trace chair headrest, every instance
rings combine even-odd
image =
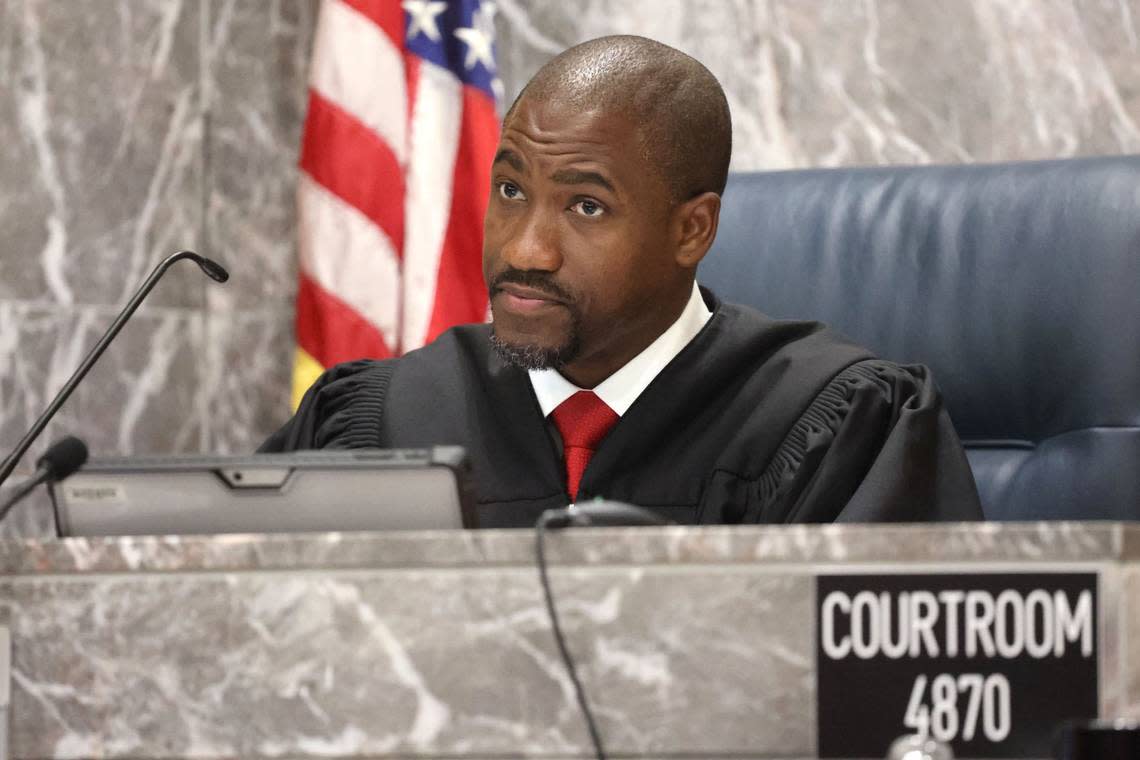
[[[697,277],[726,300],[749,304],[773,317],[820,319],[891,360],[931,365],[962,438],[1040,440],[1065,431],[1093,426],[1140,425],[1140,156],[1006,164],[817,170],[733,175],[725,194],[717,239]]]

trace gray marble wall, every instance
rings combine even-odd
[[[249,450],[287,415],[292,344],[291,311],[295,280],[293,202],[297,145],[304,113],[306,68],[318,0],[0,0],[0,311],[0,452],[8,452],[155,261],[181,247],[194,248],[224,261],[234,276],[226,287],[207,282],[191,264],[169,274],[33,450],[68,432],[83,436],[96,454]],[[1140,145],[1140,0],[972,0],[948,3],[931,0],[500,0],[498,56],[509,98],[550,54],[578,41],[607,33],[636,32],[674,44],[703,60],[725,85],[734,113],[736,170],[826,165],[1010,160],[1139,151]],[[47,526],[42,499],[14,512],[4,531],[36,532]]]

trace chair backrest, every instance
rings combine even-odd
[[[726,191],[717,242],[701,266],[698,279],[726,300],[749,304],[774,317],[820,319],[891,360],[931,366],[971,461],[987,516],[993,519],[1140,519],[1140,156],[986,165],[831,169],[733,175]]]

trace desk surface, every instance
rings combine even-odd
[[[553,642],[534,565],[534,533],[522,530],[432,533],[275,535],[0,541],[0,624],[6,619],[13,638],[12,756],[19,758],[140,757],[588,757],[589,741]],[[1092,572],[1100,579],[1099,703],[1101,715],[1140,717],[1140,603],[1140,532],[1137,526],[1112,523],[582,529],[551,534],[548,547],[553,582],[571,648],[611,753],[634,757],[808,758],[817,755],[816,652],[816,577],[821,574],[868,573]]]
[[[1140,524],[1109,522],[1005,523],[702,527],[576,529],[550,534],[549,559],[552,564],[594,565],[852,563],[1017,562],[1128,562],[1140,559]],[[534,532],[524,529],[468,531],[94,538],[54,540],[32,539],[0,540],[0,575],[265,569],[326,569],[532,565],[534,561]]]

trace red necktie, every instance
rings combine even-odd
[[[591,391],[578,391],[552,411],[551,417],[562,438],[567,481],[567,490],[572,500],[576,498],[579,485],[585,469],[600,442],[619,419],[618,415]]]

